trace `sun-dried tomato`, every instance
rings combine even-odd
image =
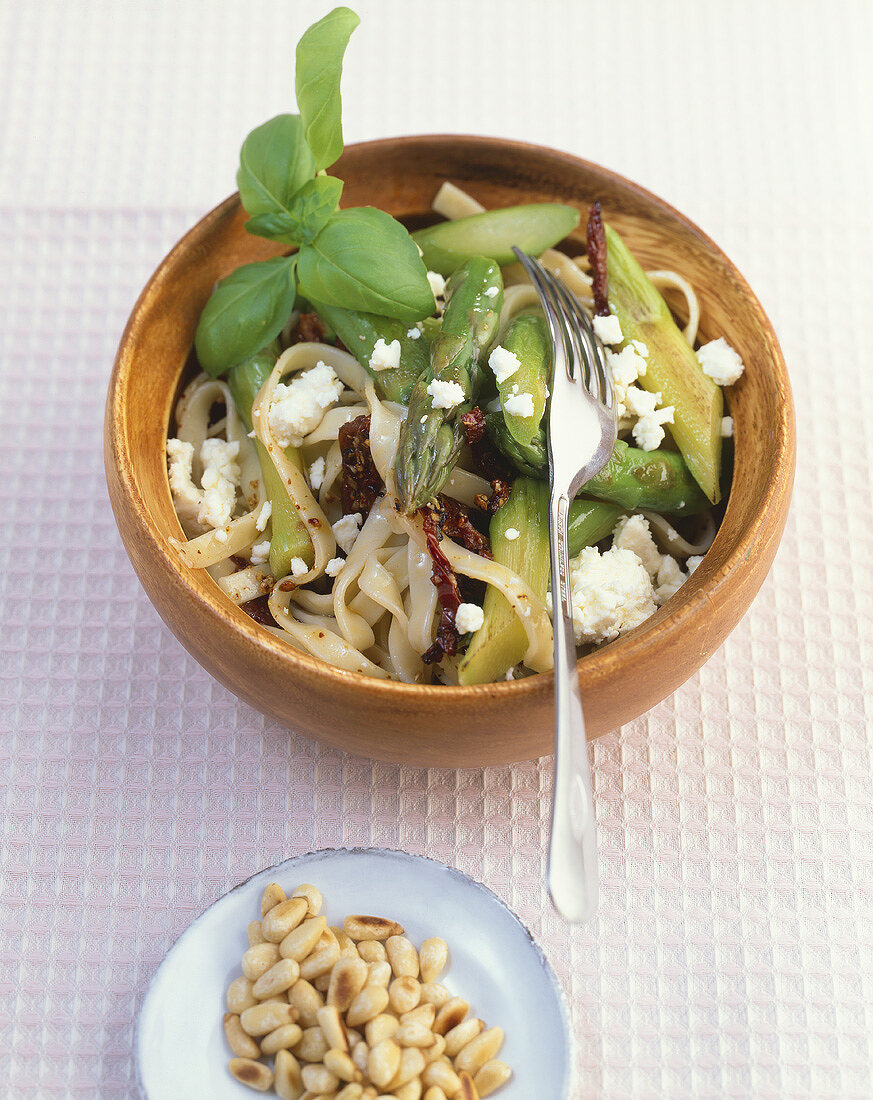
[[[432,581],[437,590],[441,608],[441,616],[434,643],[421,658],[426,663],[437,663],[445,655],[450,656],[456,654],[459,636],[454,624],[456,612],[462,601],[455,574],[440,546],[443,530],[443,514],[430,504],[422,509],[423,527],[433,566]]]
[[[442,533],[453,540],[460,543],[468,549],[489,559],[493,557],[491,551],[489,539],[476,528],[471,519],[468,510],[454,498],[440,494],[439,499],[443,512]]]
[[[272,615],[269,609],[268,596],[260,596],[241,605],[241,609],[257,622],[263,625],[272,626],[276,625]]]
[[[593,283],[592,288],[595,314],[601,316],[609,316],[607,276],[607,245],[599,200],[590,207],[587,228],[587,252],[590,263]]]
[[[320,317],[314,312],[301,314],[291,335],[291,343],[308,342],[325,342],[326,328]]]
[[[461,416],[461,424],[465,434],[466,442],[470,445],[478,443],[483,439],[485,432],[485,418],[480,408],[476,406]]]
[[[338,439],[342,457],[341,501],[344,515],[360,512],[365,519],[374,503],[384,490],[384,485],[373,461],[369,443],[370,415],[362,415],[339,428]]]

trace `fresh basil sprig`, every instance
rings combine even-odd
[[[301,291],[307,298],[327,304],[413,322],[435,313],[436,305],[419,252],[405,228],[387,213],[374,207],[358,207],[339,211],[332,215],[316,238],[300,250],[298,272]]]
[[[282,114],[254,129],[245,139],[240,154],[240,165],[237,175],[237,184],[243,206],[249,215],[256,216],[288,212],[295,194],[316,174],[315,160],[304,136],[304,128],[300,115]]]
[[[195,347],[201,367],[214,377],[246,359],[268,344],[279,335],[293,309],[296,295],[296,257],[284,257],[243,265],[219,282],[201,315],[195,338]]]
[[[315,301],[413,323],[435,312],[435,302],[420,255],[407,230],[387,213],[371,207],[337,210],[343,182],[323,173],[343,151],[340,84],[343,55],[359,19],[350,9],[339,6],[305,32],[297,47],[296,88],[300,115],[281,114],[251,132],[243,143],[237,180],[241,201],[250,217],[245,227],[251,233],[300,248],[298,254],[243,266],[219,283],[199,319],[195,344],[202,368],[215,377],[255,354],[280,333],[294,307],[298,283],[301,294]]]
[[[320,176],[306,182],[292,198],[286,211],[260,214],[249,219],[245,226],[247,232],[267,238],[296,245],[308,243],[318,235],[337,208],[343,187],[342,181],[331,176]]]
[[[343,137],[341,117],[342,106],[340,84],[344,53],[351,35],[360,22],[359,17],[347,7],[337,7],[309,28],[300,39],[296,51],[295,90],[306,139],[315,159],[317,169],[327,168],[337,160],[343,151]]]

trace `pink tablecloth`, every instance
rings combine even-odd
[[[192,916],[239,879],[290,854],[342,843],[386,845],[441,858],[491,885],[535,931],[567,986],[577,1030],[581,1097],[868,1097],[873,1095],[873,826],[871,778],[871,443],[873,392],[868,349],[872,247],[869,197],[870,7],[855,3],[619,4],[598,15],[605,53],[584,45],[593,9],[564,2],[425,6],[368,0],[347,83],[347,138],[416,130],[474,129],[545,141],[602,161],[648,184],[700,221],[740,264],[778,325],[793,376],[801,437],[795,510],[773,572],[749,615],[710,663],[668,702],[593,746],[603,897],[597,922],[569,933],[549,911],[542,886],[550,763],[461,772],[386,766],[328,751],[265,720],[209,679],[165,629],[140,589],[117,538],[102,479],[101,419],[105,385],[118,337],[137,292],[166,249],[196,217],[232,188],[235,149],[247,128],[287,105],[291,42],[327,5],[47,2],[0,6],[4,156],[0,165],[0,348],[0,510],[7,533],[0,547],[0,1095],[11,1097],[133,1097],[132,1038],[138,1003],[161,956]],[[546,56],[541,89],[509,76],[524,58]],[[424,81],[408,39],[417,35],[437,76]]]

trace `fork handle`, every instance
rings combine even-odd
[[[553,903],[567,921],[576,922],[587,920],[596,911],[598,891],[596,838],[590,772],[578,674],[572,611],[567,539],[570,497],[551,490],[549,504],[550,540],[553,610],[555,707],[555,748],[553,796],[547,884]]]

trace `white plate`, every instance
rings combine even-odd
[[[260,896],[267,883],[275,880],[289,892],[302,882],[312,882],[323,892],[328,923],[339,924],[349,913],[370,913],[398,920],[416,947],[428,936],[441,935],[450,945],[450,965],[442,979],[452,992],[469,1000],[472,1013],[504,1029],[507,1038],[499,1057],[513,1067],[514,1078],[495,1095],[502,1100],[565,1100],[570,1097],[571,1031],[567,1007],[560,986],[546,958],[516,916],[487,888],[459,872],[431,859],[380,849],[334,849],[302,855],[262,871],[221,897],[190,925],[165,956],[148,989],[138,1020],[136,1047],[138,1083],[147,1100],[249,1100],[257,1094],[235,1081],[226,1070],[231,1055],[221,1027],[227,986],[239,973],[240,958],[247,946],[246,925],[260,915]]]

